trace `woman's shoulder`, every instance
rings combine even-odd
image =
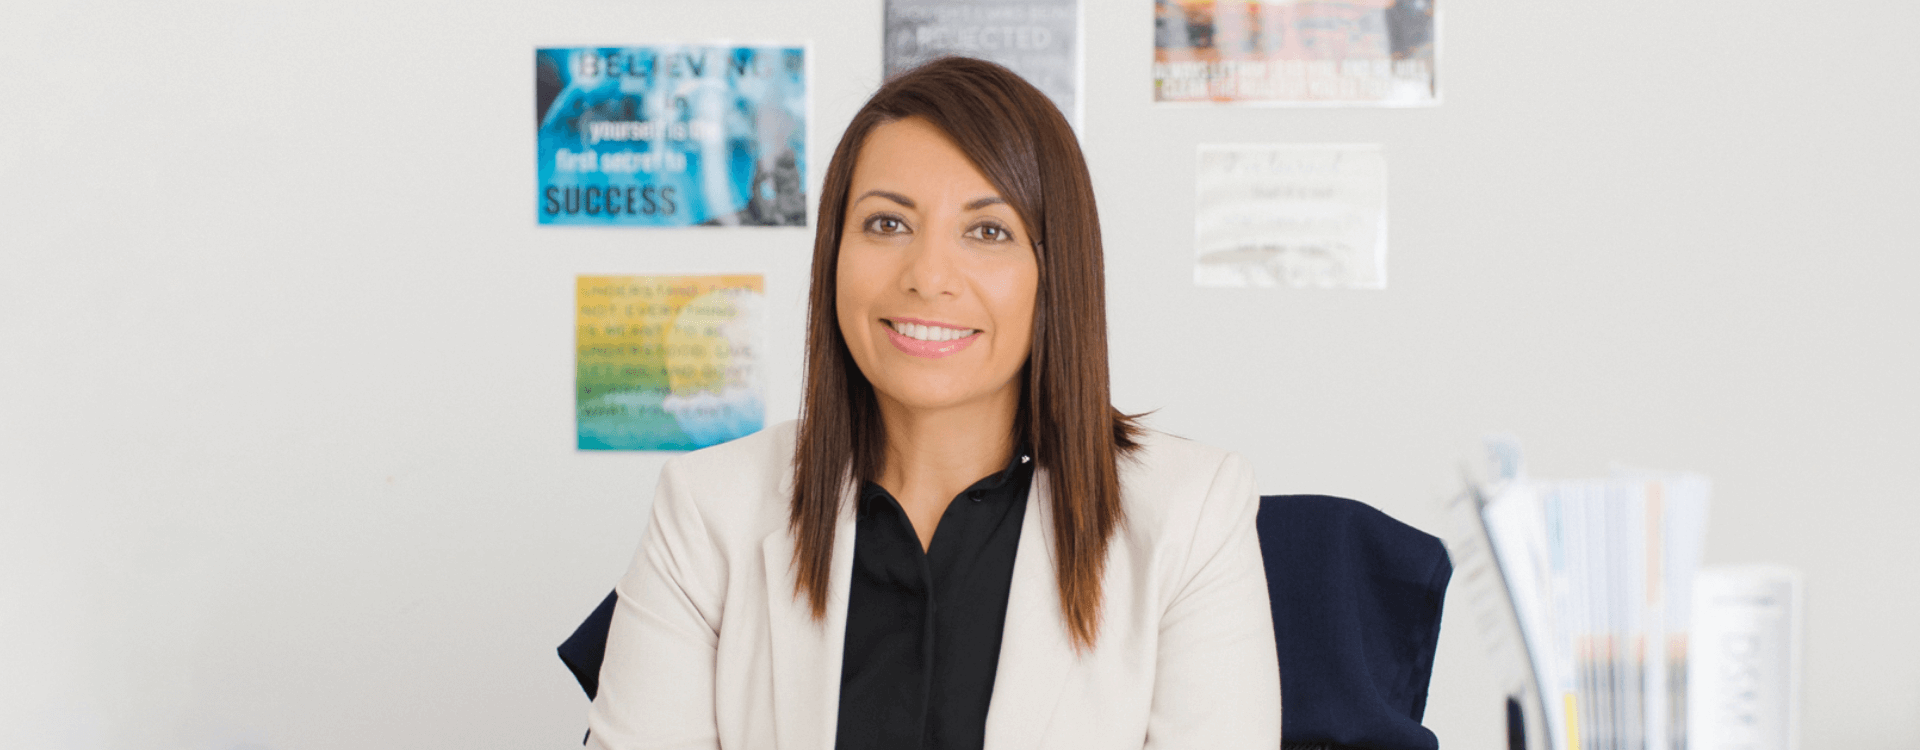
[[[1153,430],[1143,430],[1137,439],[1137,448],[1120,459],[1118,467],[1128,527],[1138,533],[1179,535],[1201,523],[1233,523],[1250,508],[1258,510],[1251,465],[1235,452]]]
[[[1245,467],[1245,461],[1235,453],[1221,448],[1143,427],[1136,439],[1136,448],[1120,458],[1118,467],[1123,487],[1130,489],[1169,485],[1186,485],[1198,482],[1208,482],[1224,469],[1234,465]]]
[[[760,534],[785,522],[791,485],[791,466],[797,422],[789,421],[767,427],[760,432],[670,458],[662,470],[662,487],[672,489],[657,501],[670,498],[688,505],[703,518],[709,529],[732,529],[748,535]]]
[[[716,479],[724,476],[749,481],[762,477],[751,476],[743,472],[748,469],[765,469],[767,473],[776,473],[787,468],[792,458],[797,430],[797,421],[791,420],[769,426],[757,432],[716,445],[692,451],[669,459],[666,466],[680,471],[713,474]]]

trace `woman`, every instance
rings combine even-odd
[[[1100,239],[1090,180],[1071,129],[1044,96],[1004,67],[951,57],[888,81],[853,119],[829,164],[819,213],[809,310],[805,402],[801,421],[671,460],[663,471],[642,550],[622,582],[589,726],[593,748],[1273,748],[1279,746],[1279,678],[1255,519],[1257,500],[1248,466],[1237,456],[1142,429],[1109,406]]]

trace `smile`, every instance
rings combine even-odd
[[[915,356],[929,358],[939,358],[949,356],[963,350],[977,340],[982,332],[976,329],[955,327],[934,323],[902,319],[882,320],[887,328],[889,341],[904,353]]]

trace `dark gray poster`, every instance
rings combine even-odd
[[[964,56],[996,62],[1020,74],[1048,96],[1077,128],[1080,120],[1077,95],[1080,85],[1079,0],[886,0],[884,69],[888,77],[939,57]]]

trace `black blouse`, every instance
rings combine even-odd
[[[1002,638],[1012,572],[1033,473],[1030,453],[1019,449],[1004,469],[973,484],[947,506],[926,551],[897,499],[876,483],[864,483],[860,492],[837,724],[836,750],[981,749]]]

